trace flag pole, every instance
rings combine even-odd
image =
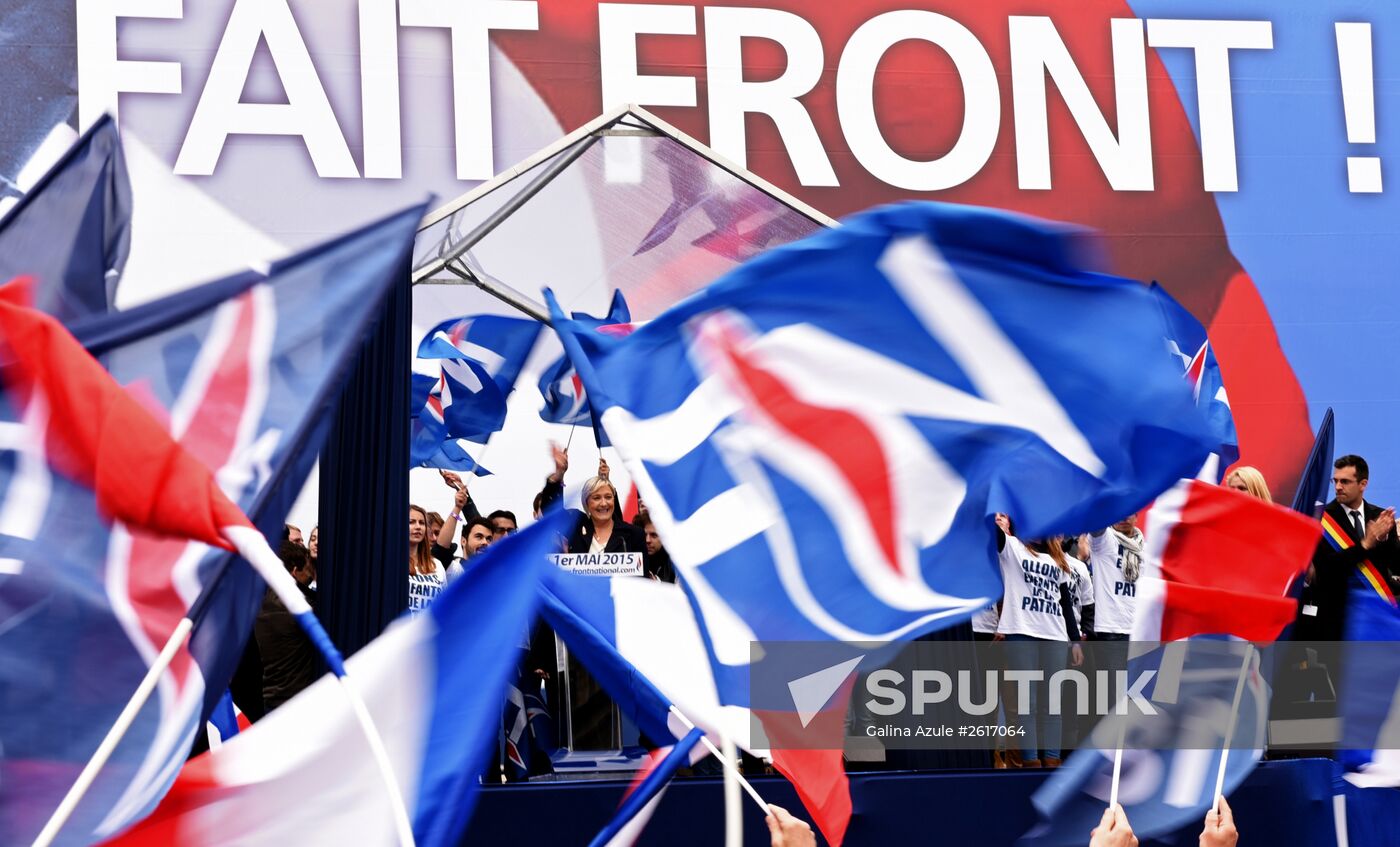
[[[233,526],[222,527],[222,535],[264,580],[291,613],[336,677],[367,743],[389,798],[400,847],[414,847],[415,839],[403,796],[381,736],[364,701],[348,680],[342,657],[297,585],[263,535],[251,526]]]
[[[743,829],[740,793],[738,778],[739,772],[735,765],[736,755],[736,747],[728,734],[723,734],[720,739],[724,760],[727,766],[724,771],[723,789],[725,812],[725,847],[741,847],[743,842]]]
[[[738,769],[737,765],[710,741],[707,735],[702,735],[699,740],[707,749],[725,768],[727,773],[732,772],[738,783],[754,801],[766,816],[770,813],[768,805]],[[688,729],[695,729],[696,725],[685,716],[673,703],[669,708],[670,713],[677,717]]]
[[[1230,746],[1236,726],[1244,685],[1254,653],[1254,646],[1252,642],[1247,642],[1234,693],[1231,710],[1224,738],[1215,786],[1215,791],[1212,809],[1219,815]]]
[[[1127,722],[1126,715],[1124,715],[1119,727],[1118,743],[1115,752],[1112,774],[1109,805],[1110,810],[1118,804],[1119,789]]]
[[[399,842],[404,847],[412,847],[415,843],[405,804],[382,740],[362,699],[349,683],[341,657],[292,579],[260,533],[248,526],[229,526],[221,530],[224,536],[273,589],[323,656],[337,678],[366,740],[388,792]],[[34,842],[34,847],[49,847],[89,789],[98,774],[127,732],[176,654],[188,638],[194,624],[192,618],[186,617],[180,621],[115,722]]]
[[[33,843],[33,847],[49,847],[90,788],[97,775],[110,757],[144,706],[165,670],[188,638],[194,623],[187,616],[179,622],[159,654],[123,710],[45,825]]]

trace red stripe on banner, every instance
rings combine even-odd
[[[189,845],[188,839],[182,837],[182,825],[188,815],[193,815],[210,805],[210,794],[222,787],[214,775],[212,753],[205,753],[185,763],[170,790],[151,814],[134,827],[121,835],[102,843],[103,847],[167,847],[171,845]]]
[[[1165,584],[1160,641],[1171,641],[1203,634],[1226,634],[1256,642],[1272,642],[1284,628],[1293,622],[1297,613],[1297,602],[1291,598],[1262,596],[1169,582]]]
[[[830,845],[838,847],[842,844],[853,810],[848,780],[843,759],[846,711],[855,682],[854,676],[848,678],[822,711],[817,713],[804,728],[798,713],[754,710],[752,715],[759,720],[769,743],[774,767],[790,781],[807,810]]]
[[[1320,519],[1324,537],[1335,550],[1344,550],[1350,548],[1354,543],[1332,515],[1324,512]]]
[[[1283,354],[1265,303],[1248,274],[1239,270],[1230,278],[1208,331],[1227,391],[1241,447],[1241,462],[1259,468],[1275,492],[1293,492],[1314,440],[1303,390]]]
[[[1375,590],[1378,595],[1392,606],[1396,606],[1396,600],[1384,577],[1380,573],[1376,566],[1369,561],[1363,561],[1359,567],[1364,580]]]
[[[1186,371],[1186,377],[1193,386],[1197,385],[1202,375],[1204,362],[1208,348],[1208,343],[1200,348],[1190,362]]]
[[[1002,128],[993,154],[976,174],[959,185],[920,197],[999,208],[1085,225],[1095,230],[1114,270],[1127,277],[1157,280],[1207,328],[1229,392],[1244,462],[1260,468],[1277,492],[1292,492],[1313,440],[1305,397],[1278,340],[1266,305],[1233,254],[1214,194],[1204,190],[1200,147],[1185,104],[1156,51],[1146,53],[1155,186],[1152,192],[1117,191],[1107,182],[1075,119],[1056,96],[1048,107],[1049,148],[1055,152],[1052,188],[1034,191],[1020,189],[1013,125],[1009,43],[1006,37],[1008,13],[1049,16],[1097,102],[1111,106],[1115,95],[1111,19],[1139,17],[1126,0],[1080,0],[1074,3],[989,0],[980,3],[930,6],[957,19],[989,53],[1002,85]],[[540,5],[538,30],[493,33],[493,43],[518,67],[566,131],[576,128],[615,104],[601,102],[597,0],[557,0]],[[911,159],[930,160],[942,155],[956,142],[965,106],[959,86],[942,84],[955,70],[936,46],[912,40],[891,46],[881,60],[872,93],[885,142]],[[773,121],[751,121],[747,129],[747,167],[836,219],[882,203],[909,200],[911,192],[875,177],[848,151],[836,103],[834,76],[826,75],[802,101],[833,167],[840,188],[800,185],[787,146]],[[812,3],[801,0],[771,0],[763,5],[794,14],[813,25],[829,61],[839,57],[857,28],[898,3]],[[671,75],[683,67],[703,92],[707,82],[706,43],[703,37],[653,34],[636,40],[637,73]],[[712,137],[709,113],[701,107],[651,107],[660,117],[702,141]],[[660,270],[652,287],[623,286],[639,315],[653,314],[671,302],[664,288],[670,268]],[[756,38],[744,47],[747,65],[787,66],[780,46]],[[694,253],[697,263],[711,257],[716,267],[676,268],[675,276],[708,279],[728,264],[707,250]]]
[[[238,440],[238,431],[251,388],[251,364],[254,324],[254,305],[250,291],[233,301],[236,314],[229,339],[179,441],[207,468],[221,468],[232,459]],[[150,643],[159,648],[188,610],[187,600],[178,590],[174,577],[175,569],[189,549],[186,539],[157,536],[133,530],[129,558],[128,591],[133,608]],[[186,644],[173,658],[169,671],[179,693],[183,693],[195,664]]]
[[[896,513],[891,468],[878,435],[858,416],[843,409],[810,405],[796,395],[776,376],[753,363],[734,345],[734,335],[726,331],[720,344],[736,375],[743,383],[754,404],[777,426],[825,456],[848,482],[855,494],[854,508],[862,510],[888,567],[900,575],[897,539],[893,517]]]
[[[1284,594],[1291,579],[1306,567],[1315,551],[1321,528],[1308,517],[1233,490],[1200,481],[1191,481],[1178,523],[1172,527],[1162,555],[1162,577],[1169,581],[1231,591],[1277,597]]]
[[[219,533],[219,527],[247,521],[218,491],[209,469],[174,443],[160,423],[115,381],[54,318],[20,304],[28,303],[28,280],[5,285],[0,301],[0,334],[13,356],[6,369],[6,379],[23,390],[41,390],[50,408],[45,442],[50,462],[68,477],[94,488],[102,515],[152,531],[227,547]]]

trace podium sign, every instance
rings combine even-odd
[[[589,575],[608,576],[622,575],[627,576],[641,576],[643,572],[643,556],[641,552],[555,554],[550,556],[558,566],[571,572]]]

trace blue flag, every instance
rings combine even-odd
[[[419,845],[457,845],[471,813],[478,788],[477,774],[481,774],[500,726],[501,695],[517,666],[518,653],[500,645],[515,643],[534,616],[538,600],[528,589],[550,565],[546,555],[554,550],[555,537],[564,532],[569,518],[559,510],[488,549],[454,585],[450,587],[427,609],[440,633],[437,663],[438,685],[433,704],[433,720],[423,744],[423,770],[414,829]]]
[[[549,757],[555,752],[552,728],[543,687],[531,669],[523,668],[518,679],[507,684],[505,706],[502,718],[505,747],[505,768],[509,781],[524,781],[535,775],[553,772]],[[521,659],[525,658],[522,650]]]
[[[1325,413],[1298,484],[1291,507],[1295,511],[1320,519],[1323,508],[1332,498],[1332,484],[1334,445],[1334,411],[1329,407]]]
[[[1218,442],[1219,467],[1221,473],[1239,458],[1239,442],[1220,367],[1203,325],[1154,280],[1150,288],[1158,299],[1166,325],[1166,342],[1169,353],[1181,366],[1186,379],[1190,383],[1198,407],[1209,423],[1211,431]]]
[[[110,115],[98,120],[0,222],[0,283],[24,274],[35,277],[35,306],[67,324],[90,315],[108,312],[130,245],[131,192],[117,128]]]
[[[16,517],[0,527],[0,615],[7,622],[0,634],[0,748],[0,845],[29,844],[112,724],[178,621],[187,616],[196,623],[188,641],[64,830],[63,838],[86,843],[112,835],[148,812],[170,784],[232,676],[264,594],[262,580],[224,551],[129,531],[104,521],[90,490],[65,478],[24,446],[33,440],[12,438],[0,446],[0,512]],[[75,321],[72,331],[124,386],[162,418],[184,449],[215,472],[219,486],[270,538],[276,536],[322,445],[326,417],[390,286],[400,279],[423,208],[412,208],[280,263],[269,277],[241,274],[129,310]],[[6,407],[0,416],[9,430],[35,425]]]
[[[1392,596],[1381,593],[1361,575],[1360,568],[1353,568],[1349,577],[1346,597],[1344,666],[1334,676],[1340,676],[1340,690],[1337,695],[1343,735],[1336,756],[1348,773],[1346,779],[1361,787],[1400,787],[1400,731],[1393,722],[1400,699],[1400,651],[1385,642],[1400,642],[1400,611]]]
[[[503,425],[506,412],[505,400],[491,380],[472,372],[472,377],[482,390],[474,396],[455,380],[449,380],[448,372],[463,368],[470,370],[470,364],[453,360],[443,360],[443,374],[436,378],[418,373],[413,373],[410,397],[412,416],[410,428],[410,466],[435,468],[473,473],[479,476],[489,476],[490,472],[475,461],[462,444],[461,437],[449,433],[449,417],[461,429],[469,430],[472,437],[481,439],[483,425],[488,435]],[[462,418],[473,415],[487,418],[485,424],[462,423]],[[457,397],[467,397],[457,409]]]
[[[596,412],[590,404],[584,385],[568,355],[564,355],[544,370],[538,386],[545,403],[540,412],[541,418],[547,422],[571,425],[587,425],[593,428],[598,447],[609,446],[609,441],[598,420]],[[620,290],[614,293],[607,316],[600,318],[578,312],[571,314],[577,328],[590,328],[607,337],[620,337],[630,334],[632,329],[630,310]]]
[[[418,358],[440,360],[441,373],[436,383],[419,402],[421,376],[416,374],[412,409],[415,417],[411,446],[411,465],[482,473],[458,442],[459,438],[483,442],[505,425],[508,398],[543,325],[536,321],[490,315],[470,315],[446,320],[428,332],[419,344]]]
[[[1129,680],[1150,669],[1159,673],[1145,689],[1156,715],[1140,715],[1130,705],[1126,728],[1118,798],[1137,837],[1143,842],[1168,835],[1186,826],[1194,827],[1192,838],[1215,800],[1215,782],[1230,725],[1229,718],[1240,673],[1243,643],[1206,639],[1193,639],[1175,643],[1173,649],[1190,645],[1170,696],[1164,694],[1162,648],[1129,663]],[[1119,733],[1117,720],[1107,719],[1096,725],[1091,744],[1074,751],[1031,797],[1040,821],[1019,843],[1047,847],[1081,847],[1102,816],[1111,796],[1112,771]],[[1230,740],[1223,791],[1228,796],[1255,769],[1265,744],[1269,703],[1268,687],[1258,672],[1258,653],[1255,649],[1241,693],[1238,714]]]
[[[630,788],[622,803],[612,819],[590,842],[590,847],[608,847],[611,843],[632,844],[649,817],[642,814],[653,801],[657,799],[679,769],[690,763],[692,754],[703,734],[698,728],[691,731],[665,753],[664,757],[654,764],[641,781]],[[613,841],[625,831],[634,838]]]
[[[493,315],[467,315],[441,322],[426,334],[419,344],[417,357],[427,359],[465,359],[478,363],[505,393],[509,394],[543,327],[539,321]]]
[[[616,628],[610,624],[616,619],[608,581],[597,577],[574,574],[556,568],[546,572],[541,587],[541,615],[615,702],[621,713],[656,743],[669,743],[685,735],[686,727],[670,714],[671,701],[618,650]]]
[[[502,690],[517,666],[517,652],[502,647],[516,642],[535,614],[538,571],[550,566],[546,556],[568,520],[559,511],[484,551],[465,574],[446,588],[423,614],[402,618],[348,661],[395,768],[417,846],[440,847],[459,844],[481,788],[480,778],[500,730]],[[208,841],[243,844],[399,844],[383,781],[365,749],[357,721],[335,681],[325,677],[282,706],[274,717],[183,771],[171,801],[117,844],[190,844]],[[306,792],[307,784],[334,785],[335,791]]]
[[[231,740],[240,730],[235,706],[231,693],[226,689],[209,716],[208,724],[217,731],[221,742]]]
[[[1138,283],[1084,271],[1071,260],[1076,246],[1067,228],[981,209],[912,202],[857,215],[840,227],[763,254],[626,336],[605,334],[566,318],[551,299],[555,327],[713,636],[721,622],[731,636],[713,640],[722,664],[747,665],[752,640],[896,641],[965,619],[1002,594],[991,514],[1011,513],[1025,537],[1045,537],[1102,527],[1135,512],[1178,479],[1192,476],[1215,444],[1178,369],[1160,352],[1161,316],[1153,294]],[[1093,326],[1093,333],[1066,331],[1066,326]]]

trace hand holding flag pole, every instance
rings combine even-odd
[[[190,539],[239,553],[258,572],[294,616],[341,683],[388,788],[402,844],[413,845],[411,825],[381,739],[360,696],[348,683],[342,658],[276,554],[242,511],[220,491],[210,470],[177,444],[149,411],[125,392],[55,319],[29,307],[29,280],[21,279],[0,288],[0,333],[4,346],[4,378],[17,395],[47,408],[46,453],[60,472],[94,489],[99,510],[112,520],[143,531]],[[194,624],[188,615],[179,622],[132,697],[33,844],[41,847],[52,843],[134,721],[167,668],[187,641]]]

